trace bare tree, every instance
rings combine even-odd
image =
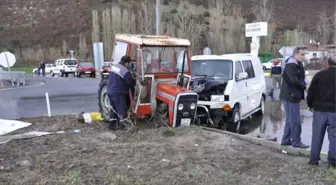
[[[240,52],[245,50],[244,25],[246,21],[242,18],[241,11],[241,7],[237,5],[233,5],[230,1],[226,0],[225,1],[217,0],[213,0],[210,9],[211,15],[209,23],[208,42],[214,53],[222,54],[227,53]]]
[[[332,21],[327,15],[327,14],[326,10],[323,10],[319,15],[319,19],[317,29],[318,35],[321,43],[323,44],[327,44],[329,40],[332,33],[331,34],[331,29]]]
[[[86,58],[88,51],[86,37],[83,33],[80,33],[79,36],[79,43],[78,56],[80,60],[86,60]]]
[[[98,42],[100,39],[100,27],[98,15],[98,10],[92,10],[92,43]]]
[[[112,43],[113,34],[114,34],[112,30],[113,30],[111,23],[111,9],[109,8],[105,8],[102,12],[102,35],[104,47],[104,58],[109,60],[112,54]]]
[[[254,14],[256,17],[256,21],[261,22],[267,22],[268,24],[268,30],[267,37],[261,37],[261,43],[260,50],[266,52],[271,52],[272,50],[272,43],[273,37],[275,30],[273,24],[274,5],[272,4],[271,0],[253,0],[254,5],[252,8],[252,10]]]
[[[196,52],[198,48],[200,40],[200,37],[202,30],[201,26],[197,22],[195,18],[192,14],[192,10],[188,7],[188,1],[184,0],[181,0],[177,8],[178,13],[177,13],[175,18],[174,20],[176,24],[177,32],[178,37],[185,38],[189,40],[191,44],[191,48],[192,52]]]
[[[138,9],[139,28],[139,32],[143,34],[149,34],[151,35],[155,33],[155,4],[150,0],[142,0],[141,3],[141,7],[139,11]]]
[[[302,27],[298,26],[296,29],[292,30],[287,30],[285,33],[285,39],[290,42],[287,44],[292,45],[299,45],[306,44],[312,36],[312,35],[309,34],[305,32],[304,31]]]

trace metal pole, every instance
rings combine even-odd
[[[160,0],[156,0],[156,35],[160,35]]]
[[[10,72],[11,70],[9,64],[7,53],[5,53],[6,60],[7,64],[8,71]]]

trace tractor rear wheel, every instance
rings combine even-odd
[[[109,99],[107,95],[107,93],[108,79],[102,79],[100,82],[98,92],[98,103],[99,111],[101,114],[101,118],[102,116],[103,120],[107,122],[109,119],[109,108],[110,104]]]

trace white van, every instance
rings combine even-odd
[[[55,65],[53,73],[53,75],[57,74],[63,77],[65,75],[67,78],[69,73],[75,75],[76,71],[76,68],[78,63],[76,59],[72,58],[66,58],[64,59],[58,59],[55,61]]]
[[[239,132],[241,120],[245,119],[256,113],[261,115],[264,114],[264,104],[266,96],[266,84],[262,65],[258,57],[254,57],[250,54],[241,53],[243,54],[210,55],[201,55],[192,57],[192,80],[189,88],[199,94],[199,98],[197,111],[198,117],[198,124],[210,124],[215,127],[223,129],[232,128]]]

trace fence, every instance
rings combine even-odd
[[[20,86],[20,84],[25,85],[25,72],[21,71],[11,71],[9,72],[0,70],[0,87],[4,87],[4,80],[12,81],[11,82],[13,88],[15,85]]]

